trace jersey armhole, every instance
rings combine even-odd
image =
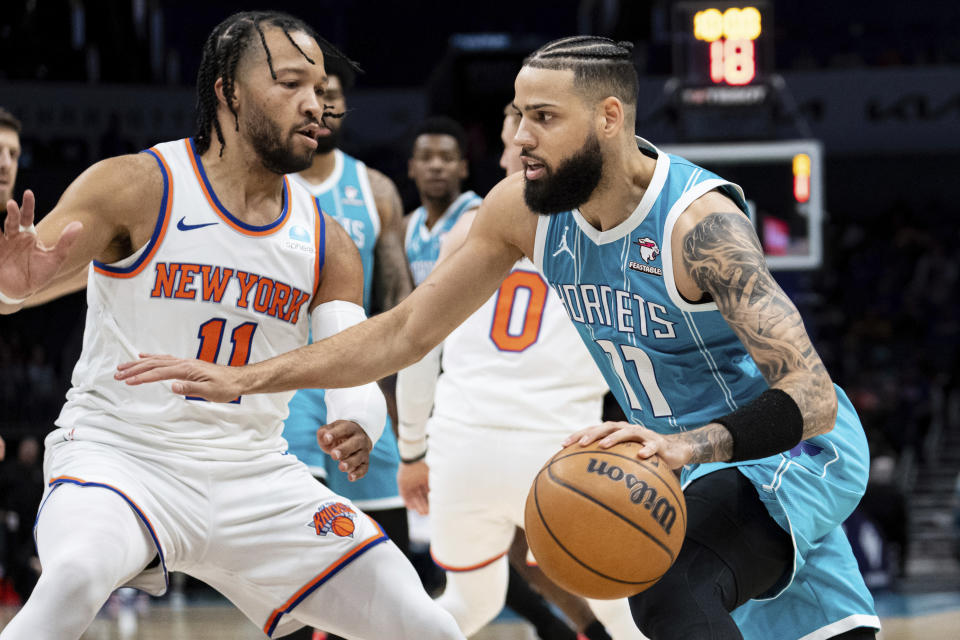
[[[380,235],[382,226],[382,222],[369,178],[367,167],[363,162],[357,160],[356,165],[356,172],[365,203],[368,203],[366,207],[374,229],[375,244]]]
[[[173,196],[173,187],[170,177],[171,173],[164,157],[156,147],[152,147],[143,151],[154,158],[160,169],[163,182],[163,193],[157,218],[152,235],[146,244],[131,255],[115,263],[109,264],[92,260],[93,272],[110,277],[119,278],[130,278],[138,275],[148,263],[159,247],[164,237],[172,206]]]
[[[322,272],[325,260],[325,216],[319,204],[319,200],[316,196],[312,198],[316,214],[315,229],[315,241],[316,251],[314,271],[314,285],[311,297],[315,296],[320,284]]]
[[[672,244],[672,233],[676,222],[681,214],[698,198],[710,191],[733,184],[721,179],[709,179],[695,185],[681,195],[671,209],[666,218],[661,245],[664,286],[672,302],[682,311],[691,312],[718,311],[718,307],[714,301],[693,303],[683,298],[677,288],[673,269]]]
[[[542,273],[544,272],[544,254],[547,236],[550,220],[549,216],[539,215],[538,217],[532,261],[538,270]]]

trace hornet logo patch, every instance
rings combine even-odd
[[[662,268],[649,265],[660,256],[660,250],[655,241],[648,237],[641,237],[632,242],[639,247],[640,255],[643,263],[631,260],[628,264],[630,269],[653,275],[662,276]]]
[[[313,528],[318,536],[325,536],[331,533],[340,537],[353,537],[356,527],[357,514],[352,508],[341,502],[330,501],[320,505],[311,522],[306,525]]]

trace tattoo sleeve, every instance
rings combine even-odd
[[[689,464],[698,464],[715,461],[729,461],[733,454],[733,440],[730,433],[724,426],[712,423],[700,428],[678,434],[679,438],[690,446],[692,451],[692,455]]]
[[[770,385],[788,393],[800,407],[804,420],[803,438],[829,431],[835,422],[837,402],[831,379],[810,340],[799,312],[774,279],[767,267],[763,252],[750,221],[742,213],[724,212],[707,215],[683,239],[683,260],[687,271],[700,289],[711,294],[721,313],[743,344]],[[697,438],[712,443],[713,437],[704,433]]]

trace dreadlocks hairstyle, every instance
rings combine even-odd
[[[236,130],[240,130],[238,116],[233,105],[237,63],[251,47],[259,45],[263,47],[272,78],[277,78],[272,62],[272,56],[265,39],[264,28],[275,27],[281,29],[289,41],[310,64],[316,64],[296,43],[290,34],[294,32],[303,32],[315,40],[325,56],[339,61],[353,72],[361,71],[359,66],[326,40],[320,36],[305,22],[288,14],[274,11],[237,12],[216,26],[208,37],[204,45],[197,83],[196,129],[195,142],[198,153],[204,153],[210,148],[212,132],[216,133],[222,155],[225,143],[221,126],[216,116],[218,102],[214,86],[217,78],[223,78],[223,90],[229,110],[234,116]],[[343,114],[326,114],[341,118]]]
[[[638,78],[632,56],[633,43],[626,41],[617,42],[607,38],[596,36],[573,36],[549,42],[525,58],[523,66],[556,70],[574,70],[574,87],[592,100],[601,100],[612,95],[631,107],[636,107],[639,87]]]

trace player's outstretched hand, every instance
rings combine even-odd
[[[2,461],[5,457],[5,443],[2,437],[0,437],[0,461]]]
[[[317,439],[321,449],[339,463],[337,468],[348,474],[349,481],[355,481],[363,477],[369,469],[369,455],[374,443],[357,422],[345,420],[338,420],[318,428]]]
[[[429,515],[429,468],[424,459],[409,463],[401,462],[397,475],[397,480],[399,492],[406,506],[421,515]]]
[[[47,247],[41,242],[33,228],[35,201],[32,191],[26,190],[20,207],[14,199],[6,201],[6,215],[3,232],[0,236],[0,291],[9,298],[25,299],[49,282],[55,275],[68,256],[70,250],[82,231],[82,223],[75,221],[65,226],[55,246]]]
[[[602,448],[608,448],[622,442],[637,442],[643,445],[637,452],[637,457],[643,460],[657,454],[671,469],[680,468],[690,461],[692,453],[688,444],[675,437],[658,433],[640,425],[631,424],[626,422],[606,422],[600,425],[579,430],[566,438],[563,443],[564,448],[576,443],[583,446],[596,442]]]
[[[176,380],[172,385],[172,391],[177,394],[219,402],[230,402],[242,395],[242,386],[240,382],[240,368],[218,365],[195,359],[183,359],[167,355],[139,354],[140,360],[119,364],[114,378],[131,386],[164,380]]]

